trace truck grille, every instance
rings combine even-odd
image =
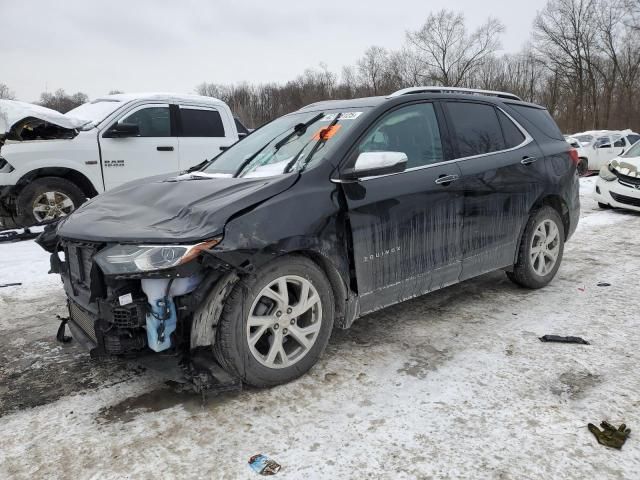
[[[94,323],[94,319],[91,313],[87,312],[72,301],[69,301],[69,309],[71,320],[79,326],[93,341],[97,343],[97,339],[95,331]]]
[[[616,201],[620,203],[626,204],[637,207],[640,207],[640,198],[636,198],[623,195],[617,194],[613,192],[610,192],[611,197]]]

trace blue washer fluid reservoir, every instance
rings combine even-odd
[[[202,279],[198,274],[191,277],[173,279],[167,297],[167,289],[170,279],[141,279],[141,286],[148,299],[150,311],[146,316],[146,324],[148,347],[158,352],[168,349],[171,345],[171,335],[176,329],[177,316],[173,297],[187,294],[195,289]]]
[[[168,349],[171,345],[171,334],[175,331],[177,318],[176,315],[175,305],[171,297],[166,297],[166,306],[164,297],[157,300],[154,306],[150,304],[151,312],[147,313],[146,318],[147,340],[149,348],[157,352]]]

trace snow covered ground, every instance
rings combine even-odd
[[[240,479],[258,478],[246,465],[250,455],[265,453],[284,466],[275,478],[292,479],[432,478],[453,479],[640,479],[640,288],[638,283],[640,214],[600,210],[589,196],[596,178],[582,179],[582,222],[566,249],[560,273],[548,288],[532,292],[514,287],[499,271],[381,311],[360,320],[349,331],[336,331],[320,364],[297,382],[268,390],[251,389],[202,402],[199,397],[174,393],[165,386],[163,378],[133,363],[111,362],[96,364],[77,345],[59,346],[54,340],[58,314],[65,315],[63,292],[56,276],[48,275],[48,256],[32,242],[0,245],[0,283],[22,282],[23,286],[0,288],[0,478],[175,478]],[[626,422],[633,434],[620,452],[598,445],[585,426],[606,419],[615,424]],[[537,338],[544,334],[577,335],[590,340],[591,346],[542,343]],[[609,282],[611,287],[597,287],[599,281]]]

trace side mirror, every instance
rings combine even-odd
[[[404,152],[376,151],[372,152],[366,152],[360,153],[355,163],[354,167],[343,172],[341,176],[342,180],[356,181],[362,178],[403,172],[406,168],[408,157]]]
[[[104,137],[109,138],[117,138],[134,137],[139,135],[139,127],[137,124],[122,122],[117,122],[105,133]]]

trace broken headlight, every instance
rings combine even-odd
[[[600,170],[599,173],[599,177],[606,181],[613,181],[618,177],[610,170],[608,165],[604,165]]]
[[[132,274],[160,270],[175,267],[186,263],[194,259],[204,250],[211,248],[219,243],[222,238],[216,238],[211,240],[192,245],[116,245],[103,250],[95,256],[95,260],[106,275],[123,274]]]

